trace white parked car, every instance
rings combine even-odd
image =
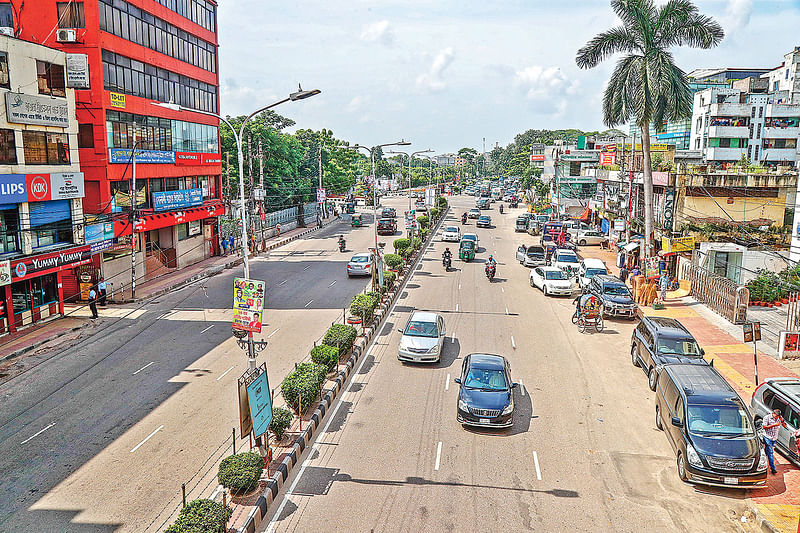
[[[540,288],[546,296],[555,295],[564,295],[568,296],[572,294],[573,285],[569,275],[559,268],[546,266],[532,268],[529,278],[530,286]]]
[[[579,221],[575,220],[568,220],[563,222],[563,229],[571,235],[573,242],[577,242],[577,238],[580,232],[584,231],[588,231],[592,229],[589,225],[584,222]]]
[[[596,274],[607,274],[609,273],[603,261],[599,259],[591,258],[586,258],[581,262],[578,277],[578,283],[581,288],[588,287],[591,280]]]
[[[360,253],[351,257],[350,261],[347,263],[346,268],[348,277],[362,275],[372,275],[372,267],[373,257],[371,253]]]
[[[543,266],[546,264],[545,253],[543,247],[536,245],[532,245],[528,246],[524,245],[520,245],[517,250],[516,255],[516,259],[522,264],[527,267]]]
[[[551,265],[562,270],[566,271],[569,275],[574,276],[577,274],[580,266],[580,261],[576,253],[569,249],[556,249],[551,260]]]
[[[588,230],[580,230],[578,233],[577,241],[576,241],[579,246],[592,245],[599,245],[606,237],[602,232],[595,230],[590,229]]]
[[[456,226],[449,226],[444,229],[442,233],[442,241],[459,242],[461,238],[461,234],[460,229]]]
[[[404,329],[398,330],[402,334],[398,349],[398,359],[402,361],[419,362],[439,362],[445,335],[445,325],[443,317],[437,313],[429,312],[415,311],[409,319]]]

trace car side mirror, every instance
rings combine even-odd
[[[518,388],[519,387],[519,383],[515,382],[512,382],[512,386],[511,384],[512,389]]]
[[[459,378],[455,378],[454,381],[455,383],[460,384],[461,384],[461,379]]]
[[[446,333],[444,330],[440,332],[440,336],[443,337],[447,334]]]
[[[714,359],[710,359],[712,360],[709,362],[709,364],[712,368],[714,365]]]
[[[672,422],[672,425],[679,428],[683,426],[683,424],[679,418],[677,417],[672,417],[671,424]]]
[[[403,330],[401,329],[396,330],[402,334],[403,332]]]
[[[703,356],[705,355],[705,350],[701,348],[700,351],[700,355]]]

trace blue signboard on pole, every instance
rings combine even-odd
[[[203,189],[200,188],[178,190],[162,192],[152,192],[153,204],[153,210],[160,211],[171,210],[195,206],[203,204]]]
[[[273,417],[271,399],[271,392],[269,386],[266,369],[264,369],[247,387],[248,398],[253,428],[253,433],[254,437],[258,437],[266,433]]]

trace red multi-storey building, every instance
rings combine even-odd
[[[137,280],[148,279],[169,269],[181,268],[217,253],[218,217],[225,212],[221,198],[221,162],[219,146],[219,119],[190,110],[175,111],[154,104],[170,101],[184,108],[210,113],[219,113],[216,3],[211,0],[97,0],[77,1],[37,0],[32,3],[12,0],[15,36],[68,52],[67,85],[75,88],[80,166],[85,178],[84,210],[89,228],[95,222],[105,223],[105,232],[87,232],[86,239],[103,239],[103,250],[94,263],[117,292],[130,284],[130,248],[137,247]],[[136,136],[136,220],[131,224],[131,179],[134,169],[130,159]]]

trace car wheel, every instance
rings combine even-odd
[[[545,284],[543,287],[543,292],[545,296],[549,296],[547,287]]]
[[[581,246],[585,246],[586,245],[586,241],[584,240],[580,240],[578,244]]]
[[[531,287],[535,288],[535,284],[532,278],[529,278],[529,283]]]
[[[657,375],[656,368],[652,367],[649,372],[648,375],[648,384],[651,391],[655,391],[656,390],[657,380]]]
[[[637,367],[641,366],[639,362],[636,348],[636,344],[634,342],[631,347],[631,361],[633,365],[633,366]]]
[[[657,429],[663,431],[663,425],[661,421],[660,412],[660,410],[658,406],[656,406],[655,411],[655,425]]]
[[[685,460],[683,454],[679,452],[677,459],[677,466],[679,478],[684,482],[688,481],[686,471]]]

